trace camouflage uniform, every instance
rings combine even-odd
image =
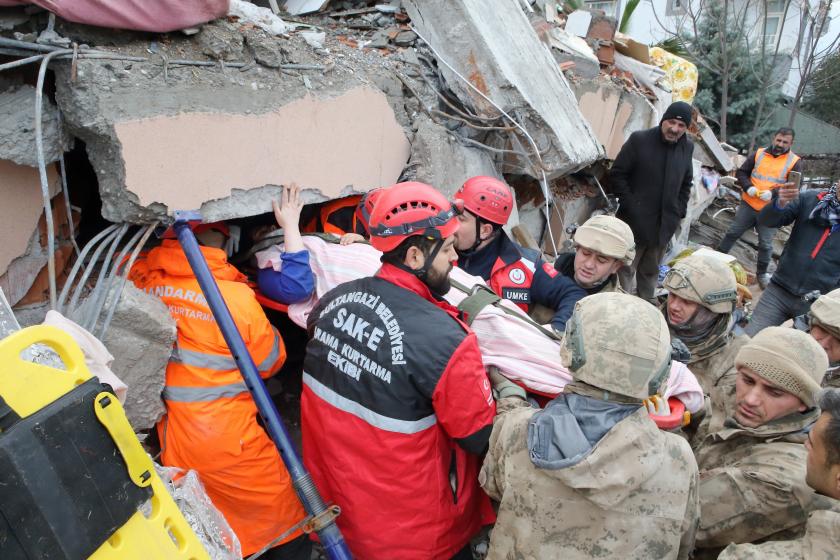
[[[769,537],[780,538],[795,536],[800,533],[808,512],[815,502],[816,494],[805,482],[806,450],[803,444],[806,437],[805,429],[815,422],[819,414],[818,408],[804,413],[796,413],[753,429],[740,426],[731,417],[722,430],[706,435],[695,451],[701,472],[700,485],[701,520],[697,538],[697,546],[704,548],[725,546],[730,543],[746,543]]]
[[[835,499],[832,509],[815,511],[810,514],[806,525],[805,534],[802,538],[788,541],[773,541],[758,545],[749,544],[731,545],[725,549],[718,558],[724,560],[836,560],[840,555],[840,502]]]
[[[840,289],[837,289],[821,296],[813,303],[808,314],[809,322],[809,326],[816,325],[820,327],[833,337],[840,340]],[[824,378],[823,383],[823,387],[840,388],[840,364],[836,363],[832,363]]]
[[[664,319],[652,305],[627,294],[601,293],[580,300],[567,327],[561,354],[572,370],[575,380],[541,412],[519,399],[507,398],[500,400],[488,451],[478,480],[490,497],[500,502],[497,522],[491,536],[488,560],[507,558],[636,558],[643,559],[688,558],[693,546],[698,517],[698,487],[696,462],[685,439],[659,430],[641,405],[641,399],[659,391],[669,367],[670,341]],[[656,351],[650,350],[651,333],[658,334]]]
[[[693,254],[675,263],[664,279],[663,285],[669,292],[689,301],[697,303],[718,316],[709,332],[697,336],[698,340],[679,336],[678,327],[669,323],[672,335],[680,338],[686,345],[692,355],[687,364],[690,370],[696,377],[707,396],[707,409],[704,424],[708,423],[713,417],[720,418],[725,415],[725,402],[734,394],[735,372],[734,359],[742,346],[750,340],[744,335],[734,336],[731,331],[733,324],[732,314],[737,298],[737,285],[735,276],[729,266],[714,257]],[[708,432],[708,425],[700,427],[700,432]],[[663,308],[663,313],[668,317],[667,304]],[[722,420],[714,428],[722,428]]]
[[[744,336],[734,340],[731,331],[733,324],[732,314],[737,300],[737,283],[734,274],[728,265],[712,256],[693,254],[675,263],[662,282],[669,293],[698,304],[715,315],[716,319],[706,332],[696,334],[687,323],[676,325],[668,321],[672,336],[680,337],[693,355],[688,364],[707,394],[711,393],[718,381],[732,371],[736,350],[748,339]],[[663,311],[668,319],[666,305]],[[679,333],[681,326],[687,332]]]
[[[820,414],[815,397],[828,360],[822,347],[811,337],[797,330],[780,327],[769,327],[756,334],[739,352],[735,359],[735,367],[745,369],[776,387],[798,398],[804,412],[795,411],[754,428],[746,427],[737,422],[734,415],[730,415],[719,429],[711,431],[695,442],[695,451],[701,474],[700,483],[701,521],[697,537],[697,547],[702,548],[724,547],[730,543],[749,543],[768,538],[779,540],[801,535],[807,515],[820,501],[814,491],[805,483],[807,452],[804,443],[807,432]],[[728,410],[736,410],[736,399],[733,395],[726,403]]]

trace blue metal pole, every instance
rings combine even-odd
[[[316,516],[327,510],[326,506],[294,448],[292,441],[270,397],[265,385],[224,300],[187,220],[194,219],[196,215],[176,213],[175,232],[212,312],[263,420],[269,434],[273,440],[289,473],[296,491],[307,513]],[[333,519],[316,532],[328,556],[331,560],[349,560],[353,557]]]

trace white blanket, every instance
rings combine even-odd
[[[477,336],[485,366],[495,366],[507,377],[522,384],[536,392],[553,396],[560,393],[565,385],[572,380],[570,372],[560,361],[559,342],[547,336],[525,320],[510,315],[490,304],[482,310],[473,321],[471,327]],[[380,266],[380,253],[369,245],[359,243],[346,246],[328,242],[313,236],[304,236],[304,243],[310,254],[310,263],[315,279],[315,292],[307,302],[290,305],[288,313],[293,322],[305,328],[308,315],[322,296],[341,283],[375,274]],[[673,362],[663,397],[678,397],[690,412],[695,413],[704,407],[703,392],[695,377],[683,363]],[[274,246],[256,254],[259,267],[280,270],[281,246]],[[484,283],[483,279],[470,275],[455,266],[450,278],[468,287]],[[456,307],[467,295],[454,287],[444,298]],[[501,304],[524,317],[524,312],[510,301],[502,300]]]

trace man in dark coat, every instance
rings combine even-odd
[[[617,216],[631,226],[636,242],[636,256],[631,267],[627,267],[620,272],[621,285],[630,292],[635,278],[637,296],[653,302],[660,261],[664,255],[668,242],[685,215],[693,180],[692,165],[693,143],[684,135],[692,119],[692,107],[683,101],[669,105],[658,127],[632,133],[619,152],[610,171],[611,191],[618,196],[620,204]]]
[[[829,190],[806,190],[801,193],[794,183],[789,182],[774,190],[772,201],[759,212],[758,225],[775,228],[793,224],[790,235],[779,261],[778,267],[754,309],[751,321],[745,329],[746,334],[753,336],[766,327],[779,325],[808,311],[815,293],[825,294],[840,286],[840,234],[835,235],[840,229],[840,200],[838,193],[840,185],[834,184]]]

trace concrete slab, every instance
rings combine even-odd
[[[190,40],[158,45],[161,56],[142,62],[79,60],[76,80],[70,76],[70,65],[56,65],[56,97],[69,132],[85,142],[87,153],[97,177],[104,218],[114,222],[146,223],[163,218],[174,209],[201,210],[207,220],[219,220],[270,212],[270,200],[279,195],[279,184],[295,181],[304,187],[304,202],[317,202],[396,181],[410,154],[406,133],[411,124],[404,105],[402,87],[391,93],[377,89],[376,77],[387,74],[401,62],[348,47],[331,34],[324,42],[330,53],[317,53],[298,36],[268,38],[288,62],[302,68],[269,69],[257,64],[243,69],[218,66],[198,67],[179,65],[173,59],[203,60],[198,42]],[[241,26],[219,19],[206,25],[234,43],[241,41]],[[147,40],[130,41],[126,48],[146,55]]]
[[[574,62],[574,66],[569,70],[577,76],[590,79],[597,77],[600,73],[600,63],[589,45],[581,38],[567,33],[563,28],[553,27],[547,32],[547,39],[552,48],[552,54],[558,63],[570,61]]]
[[[248,190],[266,185],[280,185],[295,181],[305,188],[316,188],[325,198],[338,198],[348,189],[361,191],[395,182],[408,158],[410,146],[384,95],[375,89],[357,88],[332,99],[317,99],[311,96],[292,102],[273,112],[260,115],[205,113],[186,113],[115,123],[114,130],[125,166],[125,189],[136,195],[141,206],[164,205],[170,210],[200,208],[210,215],[209,202],[230,196],[233,189]],[[271,211],[271,197],[263,197],[262,206],[250,209],[254,213]],[[222,211],[215,213],[215,220],[242,214]]]
[[[517,0],[499,0],[489,10],[487,3],[480,0],[413,0],[403,3],[414,25],[448,63],[478,89],[518,120],[533,137],[543,154],[542,159],[547,174],[552,177],[568,174],[604,157],[603,150],[589,125],[580,113],[568,83],[548,49],[538,38]],[[464,103],[482,116],[498,116],[498,111],[441,63],[440,67],[448,86]]]
[[[176,338],[176,324],[164,303],[159,298],[149,295],[128,282],[125,287],[120,298],[111,323],[103,341],[108,350],[116,359],[110,368],[129,387],[124,408],[134,431],[152,428],[166,411],[160,396],[165,382],[165,371],[173,344]],[[90,302],[86,301],[78,309],[76,317],[82,316]],[[113,291],[108,297],[103,313],[112,306]]]

